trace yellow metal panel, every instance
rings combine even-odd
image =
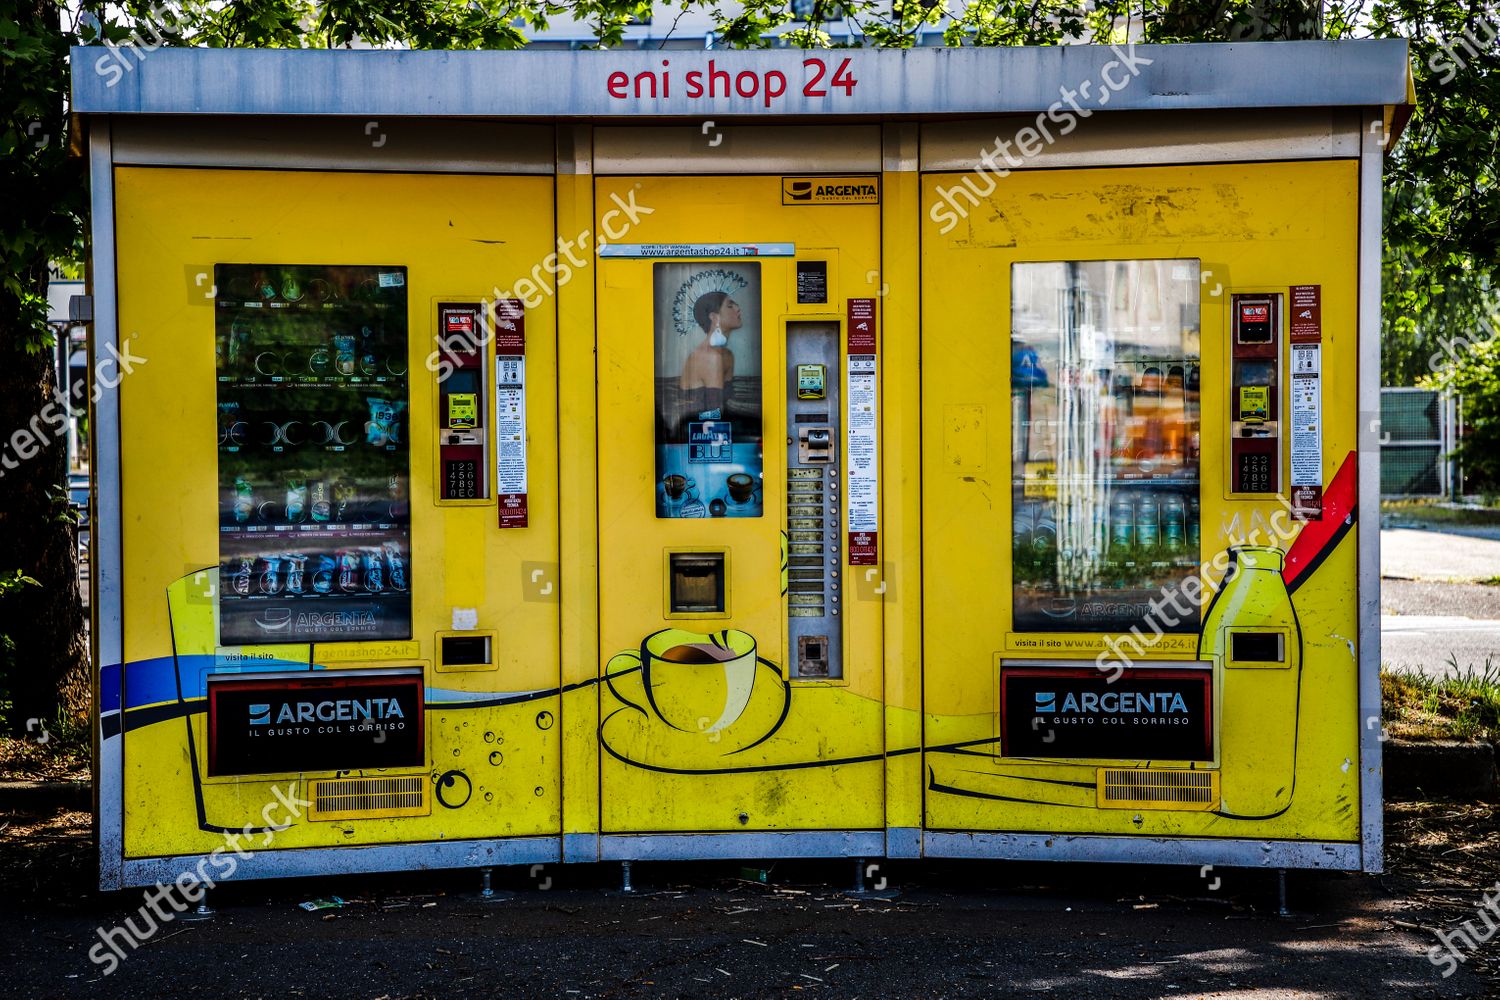
[[[1201,260],[1201,505],[1203,581],[1217,586],[1225,573],[1229,545],[1255,541],[1285,549],[1298,530],[1274,499],[1226,499],[1228,298],[1233,293],[1320,283],[1323,297],[1323,479],[1326,486],[1356,449],[1357,171],[1352,161],[1015,172],[1004,178],[931,175],[924,179],[922,342],[925,762],[933,769],[926,800],[927,826],[950,829],[1358,840],[1355,558],[1358,529],[1349,532],[1289,598],[1302,628],[1299,671],[1223,669],[1215,638],[1205,634],[1199,653],[1213,658],[1222,806],[1206,812],[1100,810],[1096,801],[1094,768],[1064,761],[1011,760],[999,756],[996,660],[1009,655],[1093,664],[1137,637],[1029,634],[1011,628],[1011,435],[1010,362],[1011,265],[1017,262],[1191,257]],[[1147,628],[1143,660],[1182,658],[1192,636],[1153,643]],[[1244,624],[1281,627],[1274,618]]]
[[[558,580],[566,580],[559,597],[564,626],[562,639],[563,725],[563,834],[587,834],[599,831],[599,692],[594,685],[599,676],[597,456],[595,374],[595,289],[598,271],[584,271],[560,286],[558,296],[560,409],[568,416],[559,426],[560,482],[568,485],[560,494],[562,528]],[[559,128],[558,153],[560,169],[556,179],[557,230],[559,239],[580,259],[595,265],[594,179],[587,169],[593,157],[592,126],[567,126]]]
[[[310,661],[331,666],[422,664],[427,672],[427,767],[420,769],[439,805],[432,815],[293,824],[259,846],[283,848],[552,833],[560,831],[558,696],[500,703],[506,694],[557,691],[559,605],[534,597],[522,565],[557,565],[556,332],[551,300],[544,295],[527,310],[531,500],[529,528],[498,531],[494,506],[438,508],[432,472],[433,429],[425,417],[411,420],[413,636],[409,641],[290,647],[216,648],[212,598],[199,573],[218,562],[213,304],[211,283],[214,263],[385,263],[408,268],[410,414],[435,413],[434,381],[424,363],[433,346],[432,297],[459,294],[475,302],[512,289],[553,249],[551,178],[136,168],[116,170],[120,327],[145,362],[121,384],[125,681],[124,789],[126,854],[136,856],[210,851],[224,841],[211,827],[259,826],[275,787],[294,790],[319,774],[207,778],[202,675],[256,663],[306,669]],[[497,670],[433,675],[437,634],[452,627],[454,607],[475,608],[480,626],[497,632]],[[490,707],[464,707],[471,698]]]
[[[921,516],[921,477],[909,473],[921,448],[920,371],[920,237],[921,186],[916,167],[918,130],[912,125],[885,126],[886,171],[882,176],[881,271],[867,276],[880,299],[886,334],[883,343],[882,495],[884,552],[879,574],[861,583],[868,590],[877,590],[884,606],[885,742],[890,751],[918,746],[921,739]],[[885,821],[888,828],[918,828],[922,820],[922,761],[917,753],[888,757],[886,768]]]

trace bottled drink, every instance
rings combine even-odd
[[[233,508],[235,520],[241,524],[247,523],[256,507],[253,489],[249,481],[242,477],[235,477],[235,494]]]
[[[363,570],[363,582],[365,590],[372,593],[380,593],[384,588],[384,567],[381,550],[375,546],[361,550],[361,558]]]
[[[303,594],[305,590],[305,573],[307,561],[307,555],[300,553],[289,553],[285,556],[286,566],[286,581],[285,588],[287,593],[297,595]]]
[[[1138,551],[1145,557],[1155,554],[1160,545],[1160,503],[1154,493],[1145,491],[1136,505],[1136,542]]]
[[[306,510],[308,491],[306,479],[295,478],[289,480],[286,497],[286,520],[290,523],[297,523],[303,520]]]
[[[247,596],[250,592],[250,587],[255,558],[248,556],[242,556],[231,560],[232,569],[229,575],[228,591],[238,596]]]
[[[393,590],[403,592],[407,591],[406,566],[399,544],[392,542],[385,542],[382,547],[386,560],[390,584]]]
[[[352,593],[360,590],[361,576],[361,568],[359,554],[353,550],[346,549],[339,551],[337,555],[338,567],[338,585],[341,590],[348,593]]]
[[[311,580],[313,592],[319,594],[326,594],[332,592],[335,582],[337,567],[334,557],[322,552],[312,559],[312,576]]]
[[[1162,520],[1163,545],[1166,552],[1173,554],[1181,553],[1186,545],[1186,506],[1182,497],[1177,494],[1169,494],[1163,499],[1161,507]]]
[[[1189,550],[1197,554],[1201,549],[1201,537],[1199,511],[1199,499],[1194,496],[1189,498],[1186,522],[1186,539]]]
[[[1135,507],[1131,493],[1124,491],[1116,493],[1111,505],[1111,516],[1110,550],[1112,555],[1128,559],[1133,555],[1136,541]]]

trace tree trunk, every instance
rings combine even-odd
[[[0,242],[0,276],[16,283],[0,283],[0,582],[20,573],[36,582],[0,585],[0,699],[0,716],[15,730],[24,731],[28,719],[52,720],[59,712],[80,720],[88,717],[91,687],[87,636],[77,580],[75,530],[68,505],[66,421],[57,402],[52,350],[47,346],[44,307],[50,264],[76,251],[85,197],[81,165],[68,157],[63,96],[67,84],[66,45],[54,0],[24,0],[6,6],[14,15],[14,35],[0,55],[0,112],[13,126],[0,159],[0,189],[6,193],[5,239]]]
[[[14,707],[8,714],[12,727],[24,728],[28,719],[53,720],[59,708],[78,721],[88,718],[90,693],[89,650],[77,576],[76,530],[67,500],[67,438],[38,416],[53,401],[56,387],[51,350],[27,351],[23,346],[32,332],[14,329],[14,312],[0,318],[0,469],[0,573],[16,569],[37,582],[13,588],[0,602],[0,634],[9,639],[3,681]],[[44,261],[27,277],[44,289],[48,269]],[[34,418],[40,435],[31,433]]]

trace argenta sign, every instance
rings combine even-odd
[[[1194,667],[1147,669],[1126,668],[1116,679],[1112,672],[1029,667],[1002,669],[1002,740],[1005,756],[1086,759],[1181,761],[1205,761],[1213,758],[1211,670]]]
[[[424,765],[424,691],[420,672],[386,671],[352,674],[321,671],[304,677],[210,679],[208,687],[209,774],[214,776],[415,766]]]

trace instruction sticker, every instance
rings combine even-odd
[[[1300,520],[1322,520],[1322,460],[1321,345],[1317,343],[1291,345],[1290,415],[1291,419],[1291,500],[1293,516]]]
[[[519,300],[497,300],[496,305],[496,396],[495,443],[499,528],[522,528],[528,526],[525,357],[524,316],[522,304]]]
[[[847,432],[849,452],[848,485],[848,561],[851,566],[878,566],[878,392],[875,299],[848,299],[847,362]]]

